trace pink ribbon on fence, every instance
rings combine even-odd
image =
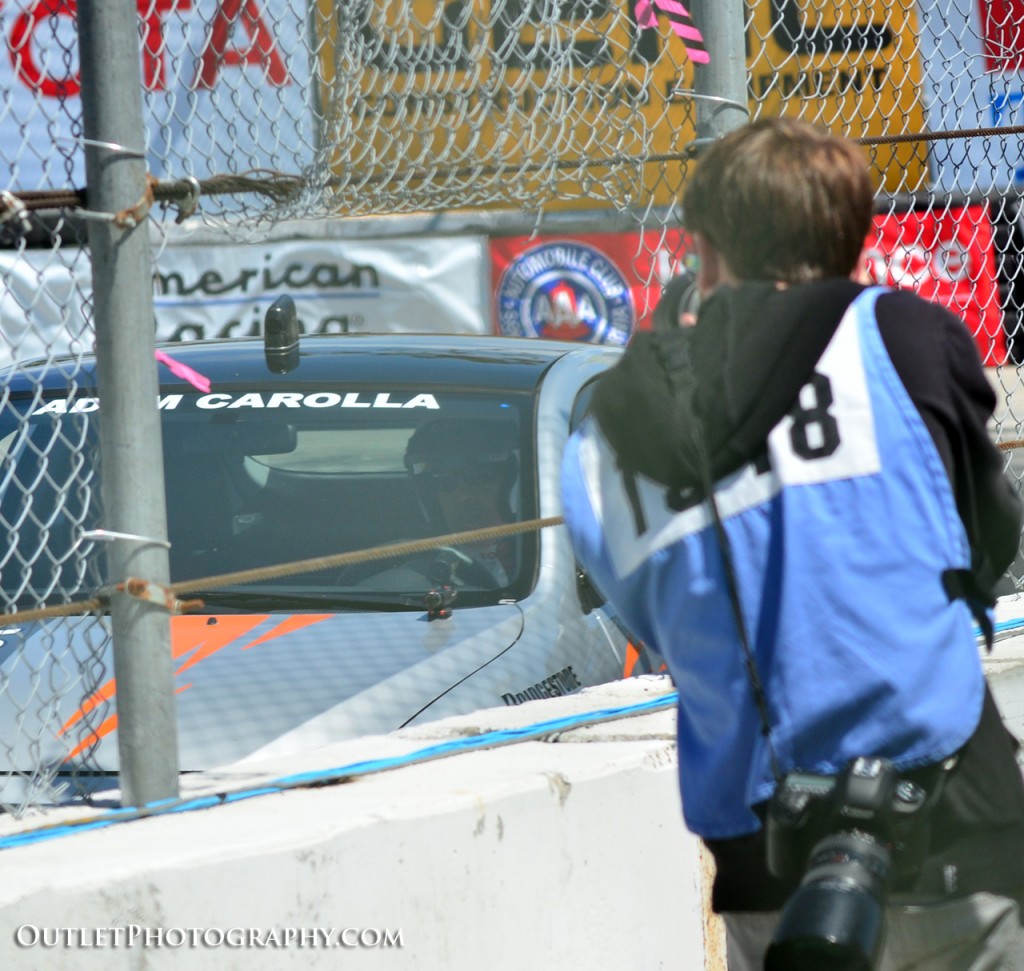
[[[158,361],[168,367],[172,373],[204,393],[208,393],[211,388],[211,381],[190,367],[175,360],[160,350],[155,350],[155,356]]]
[[[693,62],[704,64],[709,63],[710,58],[701,33],[694,23],[689,11],[677,0],[636,0],[635,13],[638,25],[642,29],[657,28],[657,14],[654,8],[668,15],[672,31],[682,40],[688,55]]]

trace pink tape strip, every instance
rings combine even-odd
[[[701,33],[697,28],[673,22],[672,27],[676,34],[685,40],[688,39],[703,43],[703,38]]]
[[[158,361],[168,367],[171,372],[181,379],[186,381],[199,390],[205,393],[209,392],[211,388],[210,380],[193,369],[175,360],[162,351],[156,349],[155,356]]]
[[[689,56],[695,63],[710,63],[710,56],[706,50],[689,46],[686,41],[694,41],[703,46],[703,37],[700,31],[693,25],[690,13],[683,5],[675,0],[636,0],[635,13],[638,25],[642,30],[657,26],[657,17],[654,7],[668,14],[672,31],[682,40]]]
[[[635,11],[637,22],[640,28],[644,29],[657,26],[657,18],[651,6],[650,0],[637,0]]]

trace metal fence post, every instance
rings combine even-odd
[[[694,83],[696,98],[696,132],[698,144],[715,139],[744,124],[748,119],[747,74],[745,43],[745,28],[746,6],[744,0],[703,0],[695,10],[695,16],[703,32],[710,59],[709,63],[694,65]]]
[[[107,529],[147,539],[114,541],[108,553],[112,583],[133,575],[162,585],[169,581],[162,451],[157,399],[158,391],[152,287],[152,261],[145,213],[147,189],[138,14],[134,0],[78,0],[78,20],[88,208],[92,213],[129,214],[110,221],[93,217],[89,223],[101,423],[100,431],[104,524]],[[163,606],[124,594],[114,594],[111,603],[122,800],[128,806],[178,796],[178,740],[168,613]]]

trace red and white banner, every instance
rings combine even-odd
[[[534,237],[412,237],[390,240],[291,239],[244,244],[166,245],[159,255],[154,282],[156,328],[159,341],[259,335],[266,307],[281,293],[294,297],[304,332],[375,332],[496,333],[624,345],[635,331],[648,328],[663,285],[680,270],[687,254],[688,237],[679,230]],[[869,274],[875,282],[910,288],[963,317],[987,366],[1005,363],[1007,356],[991,223],[986,206],[978,205],[937,212],[909,212],[877,217],[866,251]],[[0,365],[82,346],[90,340],[85,309],[90,301],[85,249],[74,263],[75,274],[49,250],[0,251]]]
[[[539,337],[624,345],[635,330],[650,328],[651,317],[664,285],[680,268],[686,255],[687,236],[678,230],[636,232],[575,234],[553,237],[504,237],[491,239],[491,251],[495,330],[504,335]]]
[[[915,0],[919,25],[916,37],[907,39],[920,50],[923,75],[922,91],[927,92],[928,128],[935,132],[1017,127],[1024,119],[1024,0],[972,0],[958,4],[947,0]],[[976,136],[949,140],[929,152],[932,185],[938,189],[966,193],[1024,185],[1024,165],[1021,160],[1022,142],[1020,134],[1009,134],[998,137]]]
[[[875,282],[912,289],[925,298],[944,305],[961,317],[974,337],[983,362],[987,367],[1006,363],[1007,350],[993,244],[993,229],[986,205],[974,205],[935,211],[905,212],[876,216],[866,253],[868,273]]]
[[[202,177],[259,168],[298,170],[312,160],[315,137],[312,127],[314,88],[310,81],[308,25],[309,6],[306,0],[137,0],[125,5],[137,10],[142,40],[141,67],[149,169],[158,178]],[[0,116],[0,141],[8,167],[2,184],[15,192],[85,186],[84,157],[81,142],[81,89],[76,26],[77,0],[4,0],[0,5],[0,40],[8,55],[0,58],[0,88],[4,93],[4,109]]]
[[[495,329],[505,335],[554,338],[624,345],[634,331],[648,328],[663,285],[680,269],[686,255],[688,239],[682,231],[670,230],[663,235],[655,231],[567,235],[555,237],[504,237],[490,240]],[[993,246],[993,230],[986,206],[978,205],[935,212],[905,212],[876,217],[866,250],[868,272],[874,282],[913,289],[925,298],[944,305],[961,317],[976,340],[983,362],[988,366],[1005,363],[1007,352]]]

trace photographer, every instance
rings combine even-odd
[[[712,906],[725,917],[730,971],[770,968],[881,968],[887,971],[1024,970],[1024,789],[1015,750],[983,677],[974,629],[990,627],[991,591],[1019,548],[1021,509],[985,427],[996,403],[971,337],[959,318],[909,292],[865,286],[857,269],[874,210],[867,159],[856,145],[798,121],[757,121],[712,143],[687,183],[682,211],[695,245],[700,306],[695,325],[638,335],[595,391],[591,415],[570,442],[562,468],[565,515],[581,563],[636,635],[664,656],[679,692],[678,751],[684,818],[717,860]],[[808,779],[826,795],[783,805]],[[768,842],[791,858],[788,872],[768,863]]]

